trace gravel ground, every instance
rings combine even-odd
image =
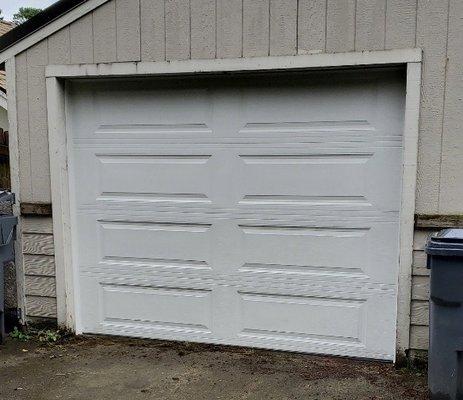
[[[159,341],[103,337],[77,337],[52,345],[40,344],[32,340],[25,343],[10,339],[0,349],[0,400],[16,399],[47,400],[54,399],[123,400],[154,399],[158,400],[171,399],[182,400],[221,399],[336,400],[383,400],[427,399],[426,377],[423,373],[407,370],[397,370],[393,365],[374,362],[261,350]]]

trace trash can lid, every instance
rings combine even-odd
[[[438,232],[430,236],[427,241],[425,250],[427,254],[431,255],[446,256],[463,256],[463,229],[453,228],[455,229],[445,229]]]

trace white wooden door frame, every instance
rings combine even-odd
[[[397,314],[397,351],[402,352],[409,348],[412,252],[413,241],[417,166],[418,138],[422,53],[420,49],[404,49],[398,50],[274,57],[243,59],[211,60],[193,60],[156,63],[152,62],[64,65],[51,65],[46,68],[48,123],[55,254],[58,313],[58,323],[76,332],[81,333],[76,311],[76,303],[75,270],[72,265],[73,259],[71,211],[72,199],[69,192],[68,157],[65,97],[65,79],[183,75],[206,73],[239,72],[291,71],[342,67],[404,65],[407,71],[405,120],[403,136],[404,155],[403,164],[402,194],[400,216],[400,239]]]

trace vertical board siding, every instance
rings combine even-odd
[[[48,38],[48,60],[49,64],[68,64],[71,62],[70,43],[70,30],[68,26],[55,33]]]
[[[297,20],[298,4],[297,0],[271,0],[270,5],[270,55],[295,55],[297,52]]]
[[[165,19],[164,0],[140,0],[141,32],[141,57],[142,61],[165,61]]]
[[[387,0],[386,25],[386,39],[385,44],[387,49],[402,48],[411,48],[415,47],[417,0]]]
[[[28,78],[27,51],[16,56],[16,89],[17,125],[18,139],[19,161],[19,177],[21,189],[21,197],[22,201],[28,202],[33,200],[32,190],[31,167],[31,148],[29,140],[30,136],[29,123],[28,85]]]
[[[356,13],[356,33],[355,48],[357,51],[368,50],[380,50],[384,49],[385,41],[386,4],[387,0],[357,0]]]
[[[265,56],[269,55],[269,26],[270,0],[243,0],[243,56],[246,57]]]
[[[345,0],[341,1],[335,0],[327,0],[327,16],[326,49],[327,52],[344,52],[353,51],[355,47],[355,22],[356,0]]]
[[[433,214],[439,212],[439,192],[440,168],[435,167],[440,165],[444,101],[445,91],[448,19],[449,13],[447,1],[440,1],[419,0],[417,14],[417,31],[416,36],[417,46],[423,50],[422,86],[421,91],[420,130],[418,160],[419,166],[417,184],[417,213]]]
[[[29,123],[28,129],[30,133],[29,138],[29,144],[33,150],[30,153],[30,166],[32,183],[32,197],[40,202],[49,202],[51,197],[50,177],[48,158],[45,163],[43,155],[48,153],[48,132],[47,113],[46,92],[44,76],[45,72],[45,67],[48,63],[48,41],[45,39],[27,50],[28,99]]]
[[[439,212],[446,213],[463,213],[463,104],[463,0],[451,0],[449,14],[447,63],[447,78],[445,98],[444,121],[442,147],[442,157]]]
[[[93,32],[94,54],[94,62],[99,63],[110,62],[116,59],[117,52],[116,51],[116,11],[115,0],[113,0],[102,5],[93,12]]]
[[[298,13],[298,53],[302,54],[312,52],[322,52],[325,50],[326,28],[326,5],[327,0],[299,0]]]
[[[140,5],[139,0],[116,0],[116,19],[117,53],[117,61],[121,62],[126,61],[140,61],[141,54],[140,45]]]
[[[196,59],[212,59],[216,57],[216,4],[215,0],[191,0],[191,58]]]
[[[166,60],[182,60],[190,58],[190,0],[166,0],[165,3],[166,37]]]
[[[216,54],[217,58],[237,58],[242,56],[243,22],[243,0],[216,0],[217,17],[216,28]]]
[[[70,25],[70,39],[71,61],[72,64],[88,63],[92,63],[94,59],[93,56],[94,53],[93,48],[93,15],[91,12]]]

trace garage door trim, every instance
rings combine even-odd
[[[407,74],[403,144],[404,150],[402,180],[402,194],[400,214],[400,235],[397,328],[397,351],[402,352],[409,347],[412,248],[414,221],[416,179],[417,173],[418,133],[421,75],[421,51],[417,49],[390,51],[341,53],[336,54],[250,59],[183,61],[168,63],[134,63],[71,65],[53,66],[47,68],[47,98],[50,162],[57,289],[58,315],[58,323],[76,332],[81,333],[76,311],[74,283],[76,269],[73,268],[73,249],[72,245],[73,229],[71,222],[72,199],[69,194],[68,155],[67,140],[65,78],[105,78],[117,76],[146,76],[239,71],[243,72],[307,70],[321,68],[390,65],[405,65]]]

